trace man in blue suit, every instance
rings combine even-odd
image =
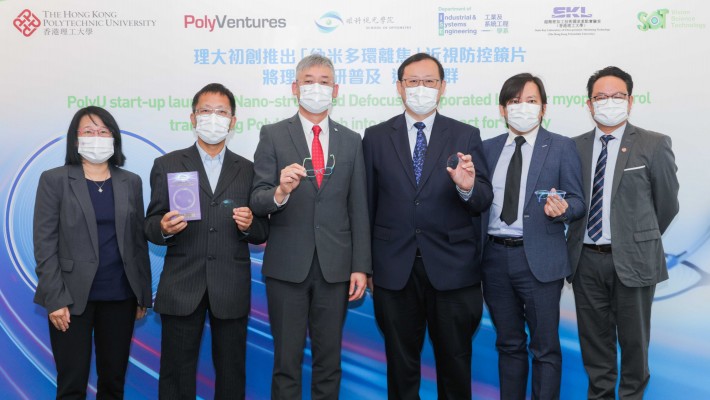
[[[540,79],[528,73],[522,73],[509,78],[502,87],[499,98],[499,109],[510,131],[482,143],[489,170],[493,171],[492,180],[494,199],[487,217],[487,235],[482,264],[484,297],[497,332],[496,346],[499,354],[500,399],[525,399],[529,366],[528,349],[532,355],[532,399],[559,399],[561,374],[561,352],[558,331],[560,313],[559,304],[564,279],[571,274],[565,239],[565,223],[581,218],[586,213],[582,193],[581,163],[574,143],[571,139],[549,132],[540,126],[547,102],[544,86]],[[535,191],[547,190],[552,193],[544,199],[538,199]],[[567,195],[552,194],[555,188],[564,191]],[[525,328],[526,321],[530,332],[529,346]]]
[[[419,399],[420,356],[427,327],[433,345],[436,361],[438,395],[440,399],[471,399],[471,339],[481,319],[482,299],[480,280],[480,214],[490,206],[492,194],[478,129],[438,114],[435,109],[446,85],[443,68],[438,60],[426,54],[420,53],[407,58],[398,69],[397,89],[405,105],[405,113],[365,130],[363,148],[367,177],[369,214],[372,230],[372,249],[375,317],[385,339],[387,363],[388,395],[390,399]],[[447,168],[447,158],[453,155],[454,164]]]

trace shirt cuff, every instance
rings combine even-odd
[[[275,196],[274,197],[274,202],[278,208],[283,207],[287,202],[290,196],[290,194],[287,194],[284,198],[284,199],[281,203],[277,202]]]
[[[456,185],[456,189],[460,197],[463,201],[468,201],[471,197],[473,192],[473,188],[467,191],[463,191],[462,189],[457,186]]]

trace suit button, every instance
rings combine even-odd
[[[414,201],[415,206],[416,206],[420,205],[420,201],[419,200],[415,200],[415,203]]]
[[[210,261],[214,260],[217,258],[214,256],[207,256],[207,260]]]
[[[421,232],[421,230],[419,229],[415,229],[415,233],[418,234],[422,233]]]
[[[216,229],[214,227],[210,227],[209,230],[209,232],[216,232]]]
[[[316,224],[315,229],[319,229],[320,227],[321,226],[317,225]]]
[[[210,205],[210,206],[214,207],[218,205],[219,204],[215,202],[211,202]]]

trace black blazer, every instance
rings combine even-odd
[[[34,301],[50,313],[68,305],[71,314],[78,315],[84,312],[92,283],[99,264],[97,222],[82,167],[78,165],[68,165],[46,171],[41,175],[38,186],[34,212],[33,231],[34,250],[38,283]],[[142,183],[139,175],[111,166],[115,206],[116,232],[119,250],[130,286],[140,306],[150,307],[152,303],[151,274],[147,243],[142,229],[144,218]]]
[[[222,319],[243,317],[249,313],[250,305],[251,262],[248,243],[259,244],[266,240],[268,232],[267,219],[255,217],[247,235],[239,231],[232,217],[232,208],[221,207],[220,203],[226,199],[232,199],[237,207],[248,205],[253,172],[253,163],[226,148],[220,178],[213,194],[196,144],[188,148],[172,152],[155,160],[150,179],[152,192],[145,223],[146,236],[151,242],[168,247],[155,301],[155,311],[164,314],[182,316],[188,315],[195,310],[207,290],[211,309],[215,316]],[[198,171],[199,175],[201,220],[188,222],[187,228],[166,240],[160,231],[160,219],[170,210],[166,173]]]

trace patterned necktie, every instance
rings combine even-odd
[[[320,188],[323,177],[324,167],[324,156],[322,146],[318,135],[322,132],[320,125],[313,125],[312,129],[314,136],[312,143],[311,155],[313,167],[316,172],[316,178],[317,186]]]
[[[415,177],[417,185],[419,185],[420,180],[422,173],[423,166],[427,148],[427,141],[424,132],[424,128],[427,126],[422,122],[416,122],[414,126],[417,130],[416,142],[413,155],[413,165]]]
[[[503,204],[500,219],[508,225],[512,225],[518,218],[518,205],[520,193],[520,185],[522,170],[522,152],[521,147],[526,142],[525,138],[518,135],[515,139],[515,150],[508,167],[505,186]]]
[[[602,216],[603,194],[606,164],[607,160],[607,150],[608,142],[615,138],[611,135],[601,135],[602,144],[602,149],[599,155],[596,166],[593,183],[593,192],[592,196],[587,229],[590,238],[596,242],[602,237]]]

